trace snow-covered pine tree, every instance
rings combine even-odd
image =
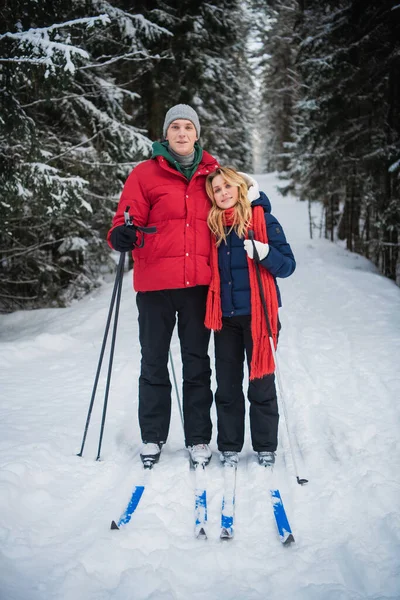
[[[303,97],[298,104],[297,139],[292,163],[300,178],[304,197],[324,201],[329,219],[329,228],[335,227],[339,237],[346,240],[347,247],[372,258],[384,274],[400,282],[399,234],[400,220],[399,178],[400,130],[400,92],[398,84],[400,73],[398,54],[400,47],[400,11],[391,0],[384,0],[378,4],[372,1],[348,0],[321,3],[316,0],[307,0],[300,29],[301,44],[297,60],[298,69],[301,73]]]
[[[257,120],[261,139],[260,150],[262,154],[262,161],[267,171],[277,170],[283,174],[288,170],[290,157],[289,150],[293,141],[293,132],[294,106],[297,97],[298,77],[295,69],[296,49],[294,32],[298,13],[298,4],[296,0],[277,0],[266,3],[259,0],[251,0],[251,6],[254,17],[254,28],[258,43],[255,49],[255,53],[260,79],[260,102],[258,108]]]
[[[222,163],[228,163],[243,170],[253,170],[253,131],[255,119],[255,110],[257,99],[250,60],[249,43],[251,16],[245,3],[234,0],[214,0],[202,4],[201,19],[197,26],[203,36],[202,57],[203,76],[199,83],[195,99],[204,129],[203,137],[206,147],[216,154]]]
[[[146,69],[151,59],[146,47],[146,41],[168,33],[139,15],[129,14],[118,2],[58,0],[30,3],[17,0],[4,8],[0,37],[1,116],[0,127],[0,218],[2,223],[0,243],[2,289],[0,293],[0,306],[3,311],[53,305],[62,305],[95,286],[101,266],[107,259],[108,251],[104,238],[113,210],[111,198],[117,194],[133,162],[147,155],[150,143],[145,131],[134,126],[131,111],[136,98],[134,78]]]
[[[346,241],[347,247],[373,259],[383,273],[400,283],[400,201],[399,197],[400,113],[400,69],[398,57],[400,46],[400,11],[395,1],[384,0],[378,4],[372,0],[342,0],[338,2],[313,0],[293,2],[280,0],[271,0],[269,4],[274,18],[268,25],[264,50],[267,56],[263,86],[266,91],[262,107],[267,119],[266,136],[273,155],[267,155],[269,168],[286,169],[286,158],[290,159],[289,171],[293,182],[302,197],[323,203],[325,211],[325,235],[333,240],[337,237]],[[252,5],[262,9],[258,0],[253,0]],[[285,103],[287,91],[289,100]]]
[[[150,47],[152,53],[161,57],[165,62],[154,62],[139,83],[139,89],[143,102],[139,108],[139,117],[147,122],[150,138],[156,139],[160,138],[165,112],[171,106],[180,102],[190,104],[198,111],[202,128],[201,139],[202,145],[222,161],[239,166],[243,169],[251,169],[252,163],[251,133],[253,88],[246,46],[249,27],[247,11],[238,0],[212,0],[208,2],[195,0],[183,0],[178,3],[167,0],[143,3],[143,15],[172,32],[174,36],[159,38]]]

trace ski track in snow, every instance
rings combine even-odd
[[[137,421],[137,385],[140,357],[137,330],[137,314],[130,272],[125,275],[108,411],[100,462],[96,460],[108,358],[106,353],[83,458],[78,457],[113,286],[112,279],[90,296],[66,309],[48,309],[0,316],[0,600],[400,600],[400,467],[399,444],[400,412],[400,288],[377,273],[371,262],[323,239],[309,239],[307,205],[290,197],[281,198],[276,191],[277,179],[272,175],[259,175],[260,188],[268,194],[297,259],[298,267],[291,279],[280,281],[283,301],[278,359],[289,423],[285,422],[282,407],[277,460],[273,479],[280,490],[296,542],[289,547],[281,546],[274,521],[267,473],[256,464],[246,423],[246,441],[238,469],[234,540],[221,542],[219,538],[223,477],[214,436],[211,444],[214,454],[208,469],[208,541],[194,539],[194,473],[190,471],[175,394],[170,434],[158,466],[144,474],[139,460],[140,438]],[[144,483],[145,491],[131,522],[119,531],[110,531],[111,520],[120,518],[134,486]],[[285,426],[289,427],[300,477],[309,478],[307,486],[298,486]],[[175,335],[171,347],[178,379],[180,375],[180,345]]]

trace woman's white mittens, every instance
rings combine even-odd
[[[266,258],[269,252],[269,244],[265,243],[255,240],[254,242],[260,261]],[[254,249],[252,240],[244,240],[244,247],[250,259],[254,259]]]

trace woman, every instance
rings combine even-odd
[[[279,328],[278,309],[281,303],[276,277],[289,277],[295,269],[295,259],[280,224],[270,213],[270,202],[263,192],[252,204],[249,199],[249,192],[254,193],[254,188],[249,189],[244,175],[229,167],[219,167],[206,179],[206,191],[213,204],[208,217],[208,223],[212,236],[211,270],[212,279],[208,294],[205,326],[215,331],[215,351],[217,391],[215,396],[218,422],[218,436],[217,441],[223,463],[232,466],[237,465],[244,440],[245,405],[243,392],[244,358],[246,352],[250,376],[248,395],[250,403],[250,426],[253,449],[257,452],[259,463],[264,466],[272,466],[275,461],[279,418],[274,373],[274,361],[269,342],[265,316],[262,306],[253,257],[254,244],[258,253],[262,283],[265,294],[274,343],[276,348]],[[254,231],[254,243],[247,238],[249,229]]]

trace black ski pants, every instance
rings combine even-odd
[[[221,331],[215,333],[215,358],[217,389],[215,397],[218,423],[218,432],[217,443],[219,451],[241,451],[244,443],[245,419],[245,400],[243,392],[244,360],[246,351],[247,362],[250,367],[253,345],[251,335],[251,316],[238,316],[234,317],[223,317],[223,326]],[[279,418],[274,373],[249,382],[248,397],[250,404],[249,414],[252,444],[254,451],[275,451],[277,447],[278,425]]]
[[[185,440],[186,446],[210,442],[212,431],[210,412],[212,401],[210,360],[208,354],[210,332],[204,325],[207,292],[208,286],[198,286],[190,288],[145,292],[137,292],[139,335],[141,347],[141,372],[139,380],[139,422],[143,442],[165,442],[168,436],[171,413],[171,385],[168,368],[169,349],[172,335],[177,319],[183,369],[183,407]]]

